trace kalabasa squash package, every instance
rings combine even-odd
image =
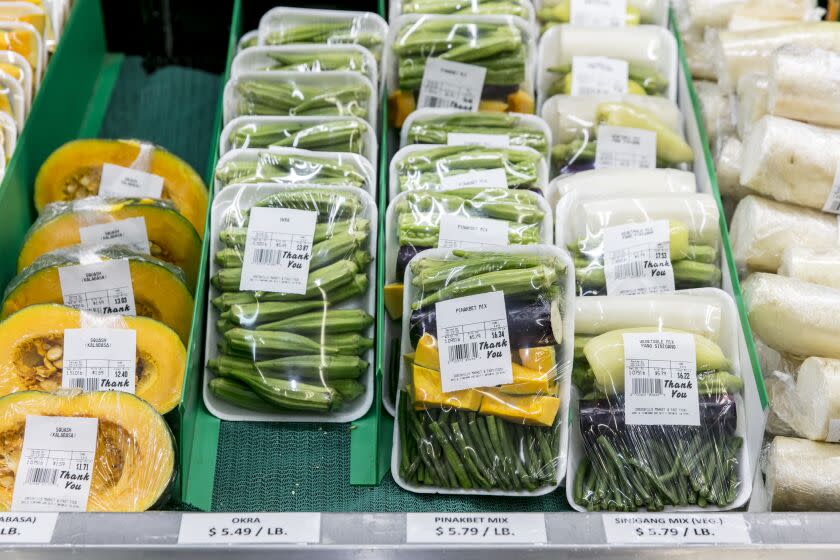
[[[573,278],[571,260],[565,251],[544,244],[476,251],[435,249],[418,254],[407,267],[402,332],[402,361],[391,470],[398,484],[412,492],[536,496],[556,490],[565,474],[573,321]]]

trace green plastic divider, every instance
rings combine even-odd
[[[707,134],[702,116],[702,111],[689,69],[682,39],[677,23],[675,12],[671,7],[669,16],[671,29],[675,36],[678,45],[679,63],[684,70],[691,98],[691,102],[701,139],[706,167],[710,180],[712,189],[719,209],[722,243],[733,287],[733,293],[736,303],[751,362],[753,373],[763,410],[768,409],[769,403],[763,378],[759,363],[747,312],[743,299],[737,268],[732,254],[730,237],[727,223]]]

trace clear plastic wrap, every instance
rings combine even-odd
[[[188,341],[192,317],[193,303],[192,289],[188,284],[183,272],[175,266],[146,254],[138,253],[130,247],[117,245],[105,246],[88,246],[74,245],[43,254],[14,277],[6,287],[0,318],[5,318],[25,307],[41,303],[65,304],[65,299],[77,308],[111,308],[114,314],[123,314],[124,294],[128,286],[112,286],[108,295],[100,291],[68,294],[66,298],[63,293],[59,269],[76,265],[98,263],[109,261],[127,261],[136,315],[152,318],[175,330],[184,342]]]
[[[809,283],[796,279],[768,273],[753,273],[742,285],[745,305],[753,332],[762,342],[783,355],[800,359],[812,356],[819,356],[827,358],[840,358],[840,350],[836,342],[840,333],[840,290]]]
[[[93,458],[79,452],[74,460],[88,467],[90,490],[82,510],[90,512],[140,512],[164,505],[176,476],[176,457],[175,440],[164,418],[139,397],[123,392],[103,392],[55,395],[37,391],[26,391],[0,398],[0,424],[7,435],[4,446],[4,454],[20,459],[9,465],[0,496],[0,510],[9,511],[13,506],[13,496],[17,488],[25,488],[27,484],[15,484],[15,477],[20,472],[34,473],[34,466],[29,467],[23,455],[24,443],[27,438],[31,421],[39,417],[49,417],[73,436],[79,435],[69,422],[92,418],[97,420]],[[85,475],[77,464],[71,470],[81,477]],[[35,457],[33,465],[43,464],[43,457]],[[26,443],[31,452],[33,443],[38,443],[38,439]],[[62,445],[56,451],[67,451]],[[81,497],[73,495],[73,502]]]
[[[65,330],[85,328],[100,329],[127,329],[135,332],[134,382],[126,388],[112,389],[133,393],[149,403],[162,415],[175,408],[181,401],[186,363],[186,350],[178,335],[166,325],[149,318],[111,315],[103,316],[56,304],[29,305],[0,323],[0,337],[5,343],[0,351],[0,397],[23,391],[39,391],[54,392],[67,385],[62,379],[65,363],[69,359],[65,352]],[[107,387],[119,387],[120,377],[109,370],[120,366],[112,364],[103,378],[101,372],[90,372],[91,376],[78,376],[79,364],[67,364],[78,373],[69,378],[69,389],[79,388],[85,391],[105,391]],[[87,363],[93,370],[98,362]],[[91,388],[89,381],[96,382]]]
[[[4,72],[0,72],[0,112],[6,113],[13,118],[19,130],[22,130],[26,115],[26,103],[22,85],[17,79]]]
[[[371,196],[356,188],[260,184],[228,186],[215,200],[212,215],[211,305],[208,309],[204,400],[212,414],[229,421],[348,422],[363,416],[373,400],[374,260],[376,241],[376,208]],[[258,229],[250,230],[254,220]]]
[[[825,49],[791,46],[787,46],[779,49],[773,53],[769,68],[767,99],[767,111],[772,114],[817,125],[836,127],[840,127],[840,54]]]
[[[686,59],[690,73],[695,80],[700,80],[717,81],[717,73],[713,51],[709,46],[712,40],[706,37],[713,35],[714,31],[705,32],[699,31],[693,31],[691,32],[683,32],[682,38]]]
[[[624,24],[628,26],[638,25],[640,23],[667,26],[667,2],[660,0],[629,0],[627,3]],[[544,32],[552,27],[570,22],[571,12],[571,0],[536,0],[535,5],[537,17],[541,24],[541,30]]]
[[[558,94],[571,94],[573,61],[575,57],[606,57],[629,62],[627,92],[642,95],[666,96],[672,100],[676,100],[677,49],[674,37],[666,28],[652,25],[643,25],[638,27],[618,28],[591,28],[572,26],[560,26],[549,29],[540,40],[539,46],[538,81],[538,99],[540,106],[550,96]]]
[[[745,443],[746,426],[737,345],[737,312],[731,297],[719,290],[705,289],[673,295],[584,298],[576,311],[576,325],[580,314],[585,333],[576,326],[573,399],[577,400],[574,410],[567,488],[567,500],[579,511],[691,510],[710,509],[727,510],[742,506],[748,499],[752,484]],[[653,370],[646,362],[655,358],[640,352],[645,348],[671,351],[671,366]],[[674,410],[685,410],[689,417],[668,414]],[[584,315],[587,309],[597,312],[594,320]],[[681,385],[684,392],[678,399],[674,395]],[[639,410],[653,410],[640,418]],[[689,322],[688,331],[678,328]],[[645,397],[657,399],[653,401],[638,401]]]
[[[786,429],[784,434],[775,435],[791,435],[817,441],[837,441],[837,423],[840,419],[840,360],[824,358],[810,357],[802,362],[795,375],[777,371],[770,373],[772,391],[768,390],[771,411]]]
[[[834,247],[830,248],[816,249],[808,247],[789,247],[784,250],[778,271],[780,275],[795,278],[807,282],[822,285],[840,290],[840,248]]]
[[[393,476],[400,486],[412,492],[520,496],[541,496],[558,488],[565,472],[573,324],[571,262],[566,252],[545,245],[476,252],[436,249],[417,256],[408,267],[404,303],[401,376],[391,464]],[[454,326],[460,320],[473,321],[461,313],[481,315],[474,328]]]
[[[610,283],[623,290],[635,290],[639,294],[670,291],[666,277],[673,275],[673,288],[678,290],[703,287],[719,287],[721,279],[720,257],[719,212],[713,196],[705,193],[678,193],[638,194],[627,188],[625,193],[610,195],[594,190],[576,190],[565,197],[557,204],[555,242],[569,249],[574,258],[577,292],[579,296],[606,295]],[[627,230],[608,244],[606,235],[619,226],[655,227],[658,222],[668,222],[662,225],[661,240],[640,233],[631,249],[618,244],[620,240],[637,233]],[[649,284],[651,276],[660,277],[652,271],[663,272],[663,281]],[[615,267],[608,271],[606,264]],[[606,261],[608,254],[612,262]]]
[[[490,188],[513,188],[526,189],[542,192],[547,184],[547,166],[541,155],[533,149],[525,147],[493,148],[468,145],[462,146],[410,145],[398,151],[390,161],[389,198],[393,198],[400,192],[414,190],[445,190],[449,188],[473,187]]]
[[[681,12],[681,27],[687,30],[702,30],[706,28],[725,28],[736,10],[748,0],[684,0]]]
[[[665,98],[628,94],[616,97],[581,97],[556,95],[548,99],[541,109],[541,115],[551,128],[554,144],[552,151],[552,177],[567,175],[594,168],[597,151],[597,130],[602,125],[649,130],[656,133],[656,167],[675,167],[693,162],[694,156],[693,151],[684,138],[682,131],[682,117],[676,104]]]
[[[371,125],[359,117],[294,117],[242,116],[231,120],[223,130],[220,137],[220,155],[224,155],[230,150],[240,148],[297,148],[320,152],[348,152],[364,156],[372,165],[377,161],[378,147],[376,135]]]
[[[247,184],[262,183],[302,183],[326,186],[349,186],[363,189],[373,195],[376,187],[375,173],[369,160],[353,154],[336,152],[316,152],[292,148],[276,148],[272,147],[267,150],[248,148],[232,150],[222,156],[217,164],[215,174],[217,191],[235,183]]]
[[[3,149],[5,156],[5,162],[9,161],[16,147],[19,130],[13,118],[6,113],[0,112],[0,131],[2,131],[2,139]]]
[[[809,247],[815,249],[836,247],[838,243],[838,224],[837,217],[811,209],[802,208],[750,195],[741,200],[736,208],[730,224],[730,238],[732,245],[733,257],[740,270],[776,272],[779,268],[784,250],[789,247]]]
[[[734,198],[738,200],[749,194],[749,190],[741,187],[740,180],[742,149],[743,149],[741,141],[735,135],[722,139],[714,161],[718,185],[721,196]]]
[[[400,16],[394,21],[389,35],[390,55],[387,79],[390,103],[389,116],[392,126],[401,127],[405,119],[415,108],[428,58],[437,58],[486,68],[479,109],[525,113],[534,113],[534,84],[533,75],[536,57],[534,38],[528,24],[520,18],[509,16],[441,16],[412,14]]]
[[[28,62],[32,70],[36,89],[40,83],[46,62],[46,54],[42,36],[32,24],[15,21],[0,21],[0,50],[10,50],[21,54]]]
[[[277,7],[266,12],[260,20],[259,29],[259,45],[307,44],[311,43],[330,44],[356,44],[369,49],[379,63],[382,59],[382,53],[388,31],[388,25],[379,15],[369,12],[342,10],[327,10],[284,7]]]
[[[744,4],[736,9],[729,22],[728,29],[734,31],[766,28],[805,21],[817,21],[825,11],[817,7],[817,0],[747,0]]]
[[[771,511],[840,511],[840,445],[787,437],[775,437],[772,443],[765,468],[766,474],[765,485],[768,490]]]
[[[698,80],[693,82],[697,95],[708,140],[711,145],[715,144],[716,139],[729,136],[734,133],[735,125],[733,111],[733,101],[731,96],[722,91],[715,82]]]
[[[27,115],[31,105],[34,93],[33,76],[33,71],[24,57],[18,53],[13,51],[0,51],[0,72],[7,74],[20,83],[24,102],[24,114]]]
[[[240,38],[238,42],[237,49],[237,53],[241,52],[244,50],[258,46],[259,42],[259,34],[258,30],[252,30],[243,34]]]
[[[824,128],[766,114],[754,127],[743,143],[740,183],[755,192],[782,202],[789,202],[802,206],[823,210],[831,192],[840,159],[840,130]]]
[[[245,72],[227,82],[224,93],[224,120],[226,124],[235,117],[247,115],[286,116],[353,116],[363,118],[375,128],[377,115],[376,89],[368,78],[356,72],[327,71],[323,72],[293,72],[263,71],[259,72]]]
[[[529,0],[389,0],[389,19],[393,20],[400,15],[405,14],[471,15],[506,15],[519,17],[535,25],[535,7]]]
[[[738,135],[743,141],[747,138],[755,123],[768,113],[768,89],[769,81],[767,75],[763,73],[752,73],[742,74],[738,81],[736,89],[736,119]]]
[[[602,196],[618,196],[629,193],[643,195],[665,193],[695,193],[697,188],[695,175],[691,172],[671,169],[626,169],[605,168],[583,171],[570,176],[564,176],[553,179],[549,184],[547,198],[551,207],[556,208],[558,202],[567,195],[580,189],[588,193],[597,193]]]
[[[174,265],[183,271],[190,284],[194,286],[197,279],[201,253],[201,239],[190,222],[177,211],[171,203],[155,199],[108,198],[92,197],[75,201],[50,203],[45,207],[27,233],[18,257],[18,272],[30,265],[39,256],[54,250],[81,243],[83,233],[87,236],[87,227],[101,224],[126,225],[126,220],[138,220],[143,223],[138,232],[133,223],[128,228],[102,231],[95,235],[95,243],[129,245],[138,252],[149,254]]]
[[[551,144],[551,132],[545,122],[537,116],[517,113],[475,112],[446,109],[423,108],[415,111],[409,115],[403,124],[400,136],[400,147],[415,144],[464,144],[485,145],[489,147],[523,146],[532,148],[548,157]]]

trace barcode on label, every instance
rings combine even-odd
[[[99,391],[99,378],[73,378],[69,380],[69,388],[78,388],[85,392],[95,392]]]
[[[478,343],[465,343],[461,344],[456,344],[449,347],[449,359],[450,363],[478,359],[479,353]]]
[[[429,108],[435,108],[440,107],[449,108],[451,104],[452,106],[457,106],[456,102],[446,99],[434,96],[426,96],[426,103]]]
[[[632,394],[638,396],[645,396],[662,395],[662,380],[653,378],[634,378],[632,381]]]
[[[619,280],[631,278],[638,278],[642,277],[643,273],[642,263],[637,261],[618,264],[614,268],[615,279]]]
[[[55,484],[58,474],[58,469],[38,468],[31,468],[27,473],[25,480],[25,484],[36,485],[41,485],[50,486]]]
[[[255,249],[253,253],[252,264],[267,265],[278,265],[282,260],[283,251],[278,249]]]

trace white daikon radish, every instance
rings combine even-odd
[[[736,10],[745,3],[745,0],[687,0],[686,4],[687,12],[687,22],[690,29],[695,29],[709,27],[725,28]]]
[[[803,357],[817,356],[840,359],[840,290],[809,283],[792,278],[766,273],[753,273],[742,285],[745,305],[753,333],[771,348],[788,355]]]
[[[740,201],[734,213],[730,226],[730,237],[732,244],[733,256],[739,268],[757,271],[777,272],[784,250],[789,247],[798,247],[827,248],[836,247],[838,242],[838,223],[836,217],[822,212],[772,201],[758,196],[750,195]]]
[[[840,290],[840,248],[815,249],[808,247],[788,247],[784,252],[778,274],[791,277],[808,282],[823,285]]]
[[[731,96],[723,92],[715,82],[709,81],[695,81],[694,84],[700,104],[705,128],[709,142],[713,144],[716,138],[730,135],[734,129],[734,123]]]
[[[687,61],[691,75],[696,79],[717,81],[717,68],[716,68],[713,49],[709,46],[713,44],[711,39],[707,40],[705,32],[700,31],[692,33],[687,31],[683,36],[683,44]]]
[[[767,109],[772,114],[823,126],[840,127],[840,53],[819,49],[790,45],[777,50],[771,58],[767,95]]]
[[[766,484],[769,494],[772,511],[840,511],[840,445],[836,444],[815,442],[803,439],[784,437],[775,437],[771,446],[766,467]]]
[[[745,139],[757,121],[767,114],[767,102],[768,78],[766,74],[756,73],[746,73],[739,78],[737,86],[737,128],[739,138]]]
[[[650,169],[602,168],[579,172],[574,174],[556,178],[549,184],[547,197],[552,208],[566,195],[582,187],[586,192],[597,196],[608,197],[625,194],[690,193],[696,192],[696,180],[693,172],[664,168]]]
[[[730,136],[723,141],[715,158],[715,167],[720,194],[724,197],[728,197],[740,199],[749,194],[748,190],[741,187],[740,182],[740,170],[742,150],[742,145],[739,139],[734,136]]]
[[[817,209],[822,209],[831,190],[840,159],[840,130],[815,126],[767,114],[752,129],[744,141],[740,180],[741,184],[756,192],[777,200]]]
[[[788,425],[796,436],[817,441],[838,441],[840,434],[840,360],[811,357],[803,361],[794,380],[793,376],[780,372],[775,372],[773,377],[777,380],[769,402],[775,414]]]

